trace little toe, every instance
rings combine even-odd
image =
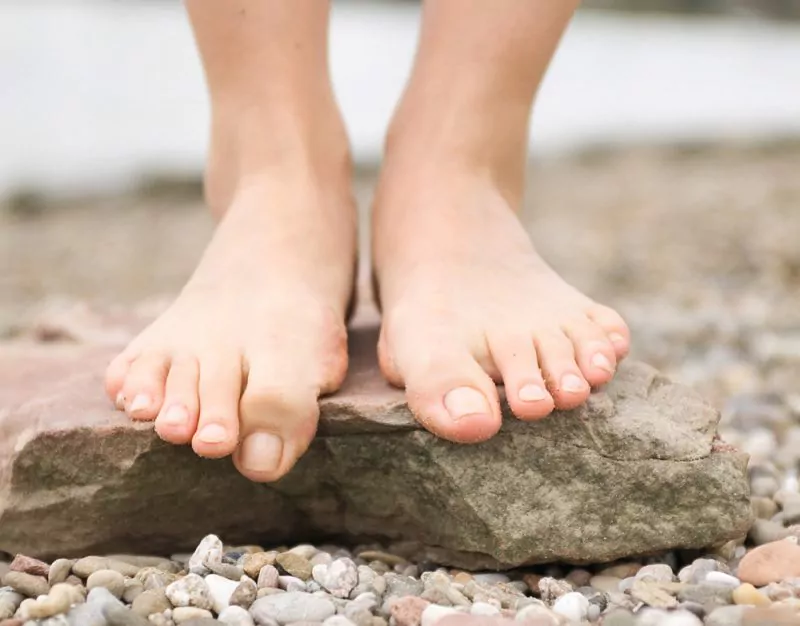
[[[553,398],[556,408],[564,410],[575,408],[587,400],[590,393],[590,386],[583,376],[576,362],[573,344],[563,332],[554,331],[535,335],[535,343],[539,360],[549,391]]]
[[[423,362],[427,350],[419,350],[416,354],[419,361],[410,360],[400,366],[405,384],[409,408],[421,424],[437,436],[459,443],[475,443],[489,439],[499,431],[502,422],[496,385],[469,352],[447,351],[433,362]]]
[[[199,456],[214,458],[224,457],[232,453],[238,444],[239,422],[239,402],[242,386],[242,360],[240,355],[215,353],[199,358],[199,394],[200,410],[197,430],[192,439],[192,447]]]
[[[122,390],[129,370],[134,357],[127,353],[123,352],[115,357],[109,364],[105,373],[105,389],[109,398],[114,404],[117,410],[124,410],[125,406],[125,399]]]
[[[189,357],[181,357],[173,360],[167,379],[164,403],[155,423],[156,431],[162,439],[174,444],[185,444],[191,441],[197,427],[199,407],[198,391],[199,375],[199,366],[196,359]]]
[[[318,389],[310,386],[298,386],[296,382],[278,385],[273,377],[261,376],[257,364],[249,373],[247,386],[240,401],[241,443],[234,454],[234,462],[239,472],[249,479],[258,482],[272,482],[285,475],[308,448],[316,432],[319,414],[318,401]]]
[[[565,327],[565,331],[573,343],[577,362],[586,381],[593,387],[604,385],[610,381],[616,370],[616,357],[613,347],[601,327],[587,319],[575,322]]]
[[[165,384],[170,364],[170,358],[163,353],[153,351],[141,353],[130,365],[121,392],[126,412],[134,420],[153,420],[160,410],[163,402]]]
[[[525,420],[541,419],[551,413],[554,407],[554,401],[548,392],[541,374],[532,337],[529,333],[518,333],[507,336],[489,340],[493,360],[503,379],[507,401],[513,412],[519,418]]]
[[[600,305],[594,305],[588,312],[588,317],[602,328],[613,347],[615,356],[617,362],[621,361],[630,351],[630,332],[628,326],[620,315],[614,310],[608,307]]]

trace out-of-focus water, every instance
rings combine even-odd
[[[68,192],[116,189],[134,184],[142,174],[158,172],[197,172],[202,168],[208,113],[202,77],[188,25],[179,3],[125,3],[102,0],[38,0],[34,2],[0,2],[0,195],[21,186]],[[749,21],[636,17],[587,12],[579,15],[570,28],[544,84],[533,121],[531,145],[535,151],[552,152],[605,143],[800,135],[800,27]],[[333,3],[331,58],[335,87],[350,130],[356,158],[363,163],[379,159],[383,133],[411,64],[418,22],[417,7],[405,4]]]

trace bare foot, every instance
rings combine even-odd
[[[504,383],[509,404],[517,417],[526,421],[543,418],[556,408],[571,409],[586,401],[592,387],[603,385],[612,378],[617,363],[629,350],[629,332],[622,318],[612,309],[598,304],[566,283],[540,258],[509,203],[488,174],[450,167],[418,168],[406,162],[387,169],[376,200],[373,244],[383,315],[379,352],[381,370],[391,383],[406,387],[409,406],[422,424],[437,435],[458,442],[477,442],[493,436],[500,427],[501,417],[495,381]]]
[[[155,420],[156,430],[163,439],[176,444],[190,443],[198,455],[215,458],[233,454],[238,471],[254,481],[272,481],[286,473],[308,446],[316,431],[319,394],[334,391],[343,380],[347,365],[345,316],[352,289],[355,255],[355,213],[344,176],[331,180],[315,176],[308,168],[271,168],[240,183],[196,271],[173,305],[138,337],[109,366],[105,383],[109,396],[135,420]]]

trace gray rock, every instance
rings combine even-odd
[[[148,619],[134,612],[128,608],[108,604],[103,607],[103,613],[109,626],[151,626]]]
[[[339,598],[347,598],[358,583],[358,571],[354,562],[348,558],[338,558],[332,561],[330,565],[318,565],[313,567],[314,580],[317,582],[332,595]]]
[[[78,604],[72,608],[67,615],[67,620],[70,626],[109,626],[103,612],[103,606],[97,603]]]
[[[682,602],[695,602],[704,606],[707,611],[716,606],[728,605],[732,603],[732,590],[731,586],[712,583],[698,583],[700,584],[688,585],[678,592],[678,599]]]
[[[397,574],[388,573],[383,576],[386,586],[386,595],[395,597],[412,596],[417,596],[421,595],[424,589],[424,585],[421,580]]]
[[[718,571],[719,563],[713,559],[700,558],[693,561],[693,563],[681,569],[677,576],[680,582],[685,583],[696,584],[702,582],[705,578],[708,572],[714,571]]]
[[[636,573],[635,578],[638,580],[642,580],[663,583],[668,583],[673,581],[674,577],[672,569],[669,565],[661,564],[654,564],[644,566]]]
[[[256,600],[250,608],[250,613],[257,625],[262,626],[269,620],[273,620],[282,626],[293,622],[308,621],[316,621],[321,622],[336,613],[335,605],[328,599],[301,592],[287,592],[282,594],[266,596]]]
[[[254,581],[248,577],[243,577],[234,590],[229,599],[229,604],[247,609],[250,607],[255,600],[257,596],[258,587]]]
[[[714,609],[710,612],[705,619],[706,626],[739,626],[743,621],[746,607],[742,606],[725,606]]]
[[[220,539],[215,535],[211,534],[205,536],[198,544],[188,562],[188,568],[191,573],[202,576],[208,574],[210,571],[206,564],[207,560],[210,563],[221,563],[223,552],[223,545]]]
[[[35,403],[23,396],[2,413],[0,492],[6,494],[0,507],[0,550],[49,556],[115,550],[154,553],[191,549],[211,527],[234,544],[253,536],[305,537],[344,535],[408,540],[399,556],[475,569],[494,569],[541,562],[607,562],[629,555],[720,544],[745,534],[752,518],[745,472],[746,456],[716,439],[718,413],[694,392],[670,381],[645,365],[625,360],[611,384],[593,394],[585,406],[534,422],[519,422],[506,407],[502,431],[488,441],[468,448],[439,439],[422,429],[407,409],[402,392],[386,386],[374,364],[374,329],[354,329],[354,351],[348,384],[338,393],[321,401],[320,435],[288,476],[272,485],[255,484],[240,476],[232,465],[199,458],[188,449],[161,442],[150,424],[134,423],[108,406],[98,391],[93,367],[100,371],[110,354],[100,346],[80,345],[58,357],[33,352],[28,358],[41,358],[35,383],[55,392]],[[190,570],[204,573],[207,556],[192,559]],[[494,506],[498,499],[513,502],[513,506]],[[158,516],[142,500],[160,506]]]
[[[25,597],[9,587],[0,588],[0,620],[11,618],[14,614]]]
[[[253,619],[248,611],[240,606],[232,605],[219,614],[218,621],[229,626],[254,626],[254,622]]]

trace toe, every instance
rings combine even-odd
[[[155,426],[156,431],[162,439],[175,444],[185,444],[191,441],[197,427],[199,407],[198,391],[199,375],[199,366],[197,360],[192,357],[182,357],[173,359],[166,383],[165,397],[162,408],[156,419]]]
[[[125,409],[130,417],[137,420],[153,420],[161,408],[163,401],[165,384],[170,364],[170,358],[164,353],[153,351],[141,353],[130,365],[121,392],[124,401]]]
[[[239,424],[239,401],[242,388],[242,357],[237,354],[224,354],[220,352],[214,352],[199,358],[199,394],[200,410],[197,430],[192,439],[192,447],[198,455],[211,458],[217,458],[229,455],[233,452],[238,442]]]
[[[240,401],[241,443],[234,455],[234,462],[237,468],[245,477],[257,482],[271,482],[280,478],[288,472],[309,446],[315,434],[319,415],[318,401],[319,389],[309,386],[298,386],[296,381],[281,384],[273,377],[262,376],[256,364],[249,372],[247,386]]]
[[[577,362],[586,381],[593,387],[601,386],[609,382],[613,376],[616,368],[616,357],[613,347],[602,328],[588,319],[584,319],[566,325],[564,331],[572,341]]]
[[[493,360],[503,379],[507,401],[514,414],[521,419],[539,419],[551,413],[554,407],[554,401],[548,392],[540,371],[531,333],[521,332],[489,340]]]
[[[628,327],[621,316],[614,309],[600,305],[594,305],[588,312],[589,318],[602,328],[613,347],[615,354],[616,361],[618,362],[624,358],[630,352],[630,332]]]
[[[123,410],[125,406],[125,399],[122,391],[129,369],[134,357],[127,353],[123,352],[113,359],[109,364],[106,370],[105,377],[105,388],[108,396],[118,410]]]
[[[556,331],[541,333],[534,337],[539,361],[549,390],[558,409],[572,409],[586,401],[590,392],[590,386],[584,378],[575,360],[575,355],[572,341],[562,332]]]
[[[501,427],[501,417],[497,389],[492,380],[469,353],[455,349],[443,349],[434,342],[422,349],[408,353],[414,356],[405,363],[399,362],[399,369],[405,384],[409,408],[423,426],[438,436],[458,443],[474,443],[490,439]],[[431,345],[441,353],[431,361],[427,356]]]

